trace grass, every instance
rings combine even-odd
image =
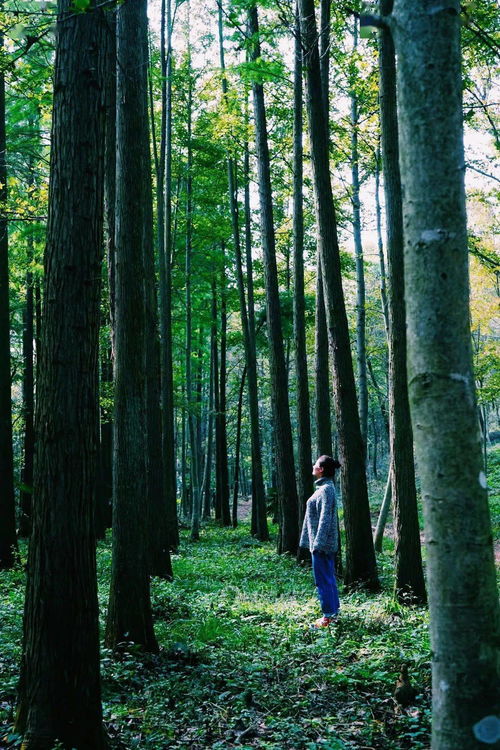
[[[233,530],[210,524],[203,528],[199,544],[190,543],[187,531],[181,531],[181,548],[173,560],[175,580],[171,583],[156,579],[152,580],[152,606],[160,653],[152,656],[134,649],[118,654],[102,649],[102,686],[104,719],[113,750],[173,750],[226,749],[330,750],[427,750],[430,746],[430,653],[427,610],[401,606],[392,597],[393,544],[389,536],[378,562],[383,591],[375,596],[358,592],[341,595],[341,618],[329,632],[311,632],[307,625],[319,615],[311,572],[286,556],[276,556],[274,540],[263,545],[252,538],[246,523]],[[24,570],[0,571],[0,748],[18,748],[21,739],[12,733],[21,646]],[[488,476],[493,529],[497,539],[500,520],[500,445],[490,451]],[[401,663],[409,663],[412,682],[420,691],[415,705],[406,710],[396,706],[392,696]],[[109,540],[98,546],[98,571],[101,624],[103,629],[108,596],[111,552]]]
[[[426,610],[398,606],[389,590],[392,561],[390,551],[378,559],[387,590],[374,597],[359,592],[342,597],[341,620],[328,632],[310,632],[307,624],[319,614],[310,569],[300,567],[289,556],[277,557],[274,542],[260,545],[251,538],[246,523],[234,531],[209,525],[202,530],[200,543],[192,544],[183,531],[180,553],[173,558],[175,581],[170,583],[156,579],[152,581],[152,598],[156,632],[161,648],[159,656],[145,655],[133,649],[118,656],[104,649],[102,655],[103,716],[114,747],[150,749],[247,748],[308,750],[381,749],[386,750],[423,749],[429,747],[429,722],[430,665]],[[5,747],[15,747],[19,739],[6,740],[12,725],[20,647],[23,582],[22,569],[2,574],[0,685],[0,733]],[[415,706],[408,710],[397,710],[391,694],[402,662],[409,663],[412,679],[421,691]],[[109,581],[110,547],[108,542],[98,545],[99,596],[103,620],[105,616]]]

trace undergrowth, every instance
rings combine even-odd
[[[191,543],[184,531],[179,553],[173,559],[175,580],[171,583],[156,579],[152,581],[152,599],[156,633],[161,647],[159,655],[142,654],[134,647],[118,656],[102,649],[102,681],[104,720],[114,748],[175,749],[275,748],[281,750],[422,750],[429,747],[429,711],[430,671],[426,610],[402,607],[393,600],[390,589],[392,558],[390,551],[378,557],[384,591],[375,597],[359,592],[343,595],[340,621],[328,632],[311,632],[307,625],[319,614],[310,569],[298,566],[292,558],[276,555],[274,542],[261,544],[252,539],[246,523],[231,531],[211,524],[202,530],[200,543]],[[0,725],[3,747],[16,747],[20,739],[11,733],[20,650],[24,574],[21,568],[2,575],[0,682]],[[391,697],[401,663],[409,663],[412,681],[420,691],[415,706],[400,710]],[[98,545],[98,565],[101,626],[105,618],[109,583],[110,541]]]
[[[428,750],[430,743],[430,649],[428,637],[428,613],[424,608],[402,607],[392,597],[393,553],[390,525],[378,563],[382,592],[377,595],[341,592],[341,617],[329,631],[311,632],[307,626],[319,613],[310,570],[275,552],[275,540],[263,545],[252,538],[245,522],[236,529],[222,529],[211,523],[203,528],[199,543],[191,543],[184,529],[180,549],[173,559],[175,580],[171,583],[156,579],[152,580],[152,606],[160,654],[147,655],[132,647],[118,655],[102,648],[102,692],[105,724],[113,750],[183,750],[249,748],[287,750]],[[9,571],[0,571],[0,748],[17,748],[21,741],[12,731],[21,648],[25,547],[21,566]],[[493,533],[497,540],[500,523],[500,445],[489,450],[488,475]],[[412,681],[419,691],[415,704],[406,710],[398,707],[391,696],[402,663],[408,664]],[[98,546],[98,570],[101,629],[105,622],[111,558],[110,539]],[[380,503],[382,482],[374,494]]]

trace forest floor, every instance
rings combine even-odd
[[[275,526],[270,543],[260,543],[251,537],[248,522],[242,522],[236,530],[219,528],[212,522],[203,527],[199,543],[190,542],[188,530],[182,530],[179,553],[173,556],[174,581],[152,580],[153,615],[161,653],[149,656],[132,647],[119,654],[102,649],[102,679],[104,719],[113,750],[182,750],[253,748],[286,750],[427,750],[430,746],[430,649],[428,637],[428,613],[425,608],[403,607],[392,596],[393,544],[389,536],[377,561],[383,590],[377,595],[341,592],[340,620],[328,631],[312,632],[308,626],[319,614],[310,568],[300,566],[290,557],[275,554]],[[18,748],[21,740],[12,733],[21,642],[24,569],[0,573],[0,748]],[[419,691],[415,704],[405,709],[396,705],[392,695],[402,663],[408,664],[412,682]],[[109,539],[98,546],[99,593],[102,623],[105,617],[109,585],[111,551]],[[497,532],[499,523],[500,449],[492,520]]]

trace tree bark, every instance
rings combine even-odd
[[[250,187],[250,171],[248,143],[245,143],[244,156],[244,202],[245,224],[245,244],[249,340],[255,354],[254,372],[249,366],[248,385],[248,392],[251,420],[252,470],[252,498],[251,531],[260,541],[269,541],[269,535],[264,481],[263,477],[262,446],[259,412],[256,339],[253,279],[252,245],[251,224]],[[254,455],[260,457],[260,471],[258,465],[254,471]],[[248,111],[245,117],[248,121]]]
[[[192,373],[192,310],[191,293],[192,273],[191,269],[192,261],[193,206],[192,185],[192,109],[193,85],[191,71],[190,43],[188,38],[188,73],[189,77],[187,99],[187,152],[186,209],[185,279],[185,297],[186,319],[185,344],[186,348],[185,361],[186,403],[190,453],[190,484],[192,493],[191,516],[191,541],[199,541],[200,513],[200,484],[196,427],[196,406],[195,391]],[[188,22],[188,36],[189,34],[189,20]]]
[[[258,392],[255,337],[255,327],[252,310],[253,333],[250,329],[250,317],[245,297],[245,286],[243,273],[237,192],[236,164],[231,156],[227,162],[229,200],[232,223],[240,311],[244,342],[246,363],[250,422],[253,485],[252,500],[253,504],[252,513],[255,517],[255,526],[252,531],[262,542],[269,539],[265,506],[265,493],[263,477],[260,435],[258,412]],[[218,19],[219,29],[220,61],[221,68],[224,74],[222,82],[223,96],[227,97],[227,80],[225,76],[225,65],[223,39],[222,4],[218,3],[219,13]],[[248,281],[248,297],[251,292],[253,300],[253,281],[250,277]],[[247,238],[250,244],[250,262],[251,260],[251,239],[248,228]]]
[[[224,526],[231,526],[229,495],[229,482],[228,461],[226,411],[227,398],[226,393],[227,379],[226,375],[227,371],[227,296],[225,272],[225,259],[224,248],[222,248],[223,262],[220,284],[221,297],[220,328],[221,332],[220,347],[219,392],[219,408],[218,412],[219,422],[219,486],[218,495],[220,507],[220,514],[219,519]]]
[[[160,51],[162,78],[162,104],[160,146],[160,156],[157,167],[157,222],[158,242],[161,361],[161,382],[162,446],[165,473],[164,477],[167,508],[167,522],[171,549],[177,549],[179,541],[176,495],[176,478],[175,455],[172,346],[172,289],[171,268],[172,246],[172,49],[171,41],[172,27],[171,0],[162,0],[161,13]]]
[[[303,521],[307,499],[311,496],[313,487],[312,472],[310,413],[307,362],[305,320],[304,271],[303,171],[303,127],[302,123],[303,113],[302,54],[298,9],[297,7],[295,25],[294,90],[294,113],[293,150],[294,158],[293,181],[293,196],[294,276],[293,311],[294,327],[296,389],[297,397],[297,436],[298,478],[297,487],[299,503],[299,526]]]
[[[0,569],[13,567],[17,557],[17,546],[15,508],[12,418],[11,391],[10,319],[9,300],[8,235],[8,224],[4,211],[0,210]],[[0,208],[7,202],[7,192],[5,82],[4,72],[0,72]],[[4,37],[0,32],[0,51],[4,46]],[[0,5],[0,11],[3,10],[3,1]]]
[[[213,338],[215,333],[212,325],[211,328],[210,351],[210,368],[209,391],[207,438],[206,454],[202,490],[202,514],[203,518],[210,518],[211,512],[211,477],[212,465],[213,443],[214,421],[214,353]]]
[[[320,255],[318,246],[317,259],[316,302],[315,317],[315,410],[316,432],[316,446],[317,456],[324,455],[331,455],[333,450],[329,366],[328,337]],[[331,11],[330,0],[320,0],[320,32],[319,43],[321,87],[329,144],[329,71],[330,21]]]
[[[356,301],[356,351],[358,382],[359,414],[361,434],[366,456],[367,454],[368,419],[368,393],[366,355],[366,331],[365,286],[363,252],[361,232],[361,216],[359,166],[358,130],[359,126],[359,108],[358,99],[355,89],[354,73],[352,73],[351,88],[351,161],[352,193],[353,223],[357,286]],[[356,53],[358,44],[358,20],[354,18],[353,49]]]
[[[377,148],[376,156],[375,175],[375,196],[376,214],[377,240],[380,269],[380,290],[382,309],[385,329],[387,341],[389,341],[389,319],[387,293],[387,285],[382,229],[382,210],[380,202],[380,182],[381,162],[380,143]]]
[[[394,47],[389,30],[381,31],[379,49],[381,141],[384,170],[384,184],[387,219],[387,248],[389,291],[388,301],[389,323],[389,419],[392,475],[391,479],[396,542],[395,557],[395,592],[398,600],[404,603],[426,603],[426,593],[421,554],[413,452],[413,436],[408,398],[406,355],[406,318],[404,288],[403,224],[401,184],[398,160],[398,132],[396,94],[396,71]],[[392,0],[387,0],[387,9],[389,11]],[[382,7],[385,11],[386,0],[382,0]]]
[[[330,347],[333,355],[336,410],[342,473],[343,499],[346,536],[346,558],[345,581],[347,587],[362,585],[371,590],[378,590],[379,586],[373,545],[364,461],[364,451],[360,429],[348,328],[342,286],[340,260],[336,229],[336,219],[329,173],[328,143],[324,104],[322,100],[320,70],[314,4],[312,0],[300,0],[301,27],[307,83],[307,103],[316,203],[319,241]]]
[[[150,571],[152,575],[172,580],[173,574],[170,556],[170,535],[168,525],[168,507],[166,491],[166,477],[162,441],[161,386],[161,364],[157,293],[156,289],[155,244],[153,225],[153,200],[151,178],[151,161],[149,132],[146,121],[146,137],[143,142],[144,150],[144,209],[143,232],[144,278],[146,342],[145,364],[146,384],[147,475],[148,499],[148,544],[150,552]],[[146,37],[145,41],[144,58],[148,64],[149,49]]]
[[[383,498],[378,517],[376,528],[374,534],[374,546],[375,552],[381,552],[382,548],[383,536],[390,508],[392,496],[391,475],[392,477],[392,467],[390,466]]]
[[[23,464],[21,472],[20,505],[19,536],[25,538],[29,536],[31,531],[35,437],[34,432],[34,294],[33,274],[31,269],[34,253],[34,238],[31,231],[27,240],[27,250],[28,270],[26,274],[26,300],[23,312],[23,401],[24,428],[23,447]],[[34,186],[34,177],[33,164],[30,162],[29,185]]]
[[[116,243],[116,345],[114,438],[113,547],[112,574],[106,634],[106,645],[113,647],[125,642],[133,642],[150,651],[158,651],[151,614],[149,579],[150,565],[147,540],[148,518],[146,403],[146,349],[144,277],[144,225],[151,217],[147,204],[150,194],[147,187],[150,171],[145,156],[148,140],[147,87],[147,17],[145,0],[136,0],[121,5],[117,12],[117,126]]]
[[[237,425],[235,451],[235,463],[233,485],[232,518],[232,527],[237,529],[238,521],[237,515],[238,503],[239,482],[240,466],[241,427],[242,425],[242,413],[243,395],[247,372],[246,365],[242,374],[239,392],[237,415]]]
[[[418,1],[411,4],[396,0],[391,22],[398,64],[397,70],[400,160],[403,195],[405,290],[407,319],[409,396],[424,508],[427,551],[433,678],[432,750],[478,750],[486,744],[481,739],[481,730],[486,734],[488,718],[498,713],[500,683],[497,654],[500,619],[492,545],[492,538],[473,375],[469,314],[468,253],[465,202],[459,4]]]
[[[102,241],[104,112],[103,103],[103,18],[93,3],[86,13],[75,14],[70,0],[59,0],[58,15],[50,177],[50,194],[45,269],[44,321],[38,372],[36,416],[37,449],[35,466],[33,527],[29,550],[23,653],[16,731],[24,736],[23,747],[27,750],[50,750],[56,741],[81,750],[97,750],[107,747],[102,722],[99,670],[99,643],[93,507],[95,496],[98,442],[98,347]]]
[[[255,81],[252,86],[253,92],[261,226],[266,294],[266,303],[268,334],[270,349],[270,367],[272,390],[273,412],[276,436],[276,460],[278,499],[281,512],[281,523],[278,547],[280,553],[288,552],[295,555],[298,549],[298,507],[288,395],[288,387],[283,342],[275,247],[269,153],[268,147],[263,85]],[[260,56],[258,18],[256,5],[248,10],[249,29],[252,39],[252,59],[257,60]]]

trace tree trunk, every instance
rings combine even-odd
[[[306,342],[305,321],[304,266],[303,254],[304,249],[303,194],[303,128],[302,124],[303,110],[302,55],[298,10],[297,8],[295,26],[294,93],[294,131],[293,135],[294,153],[293,199],[294,203],[293,220],[294,250],[294,285],[293,306],[295,349],[295,364],[297,403],[298,459],[298,478],[297,487],[299,503],[299,524],[301,525],[305,512],[305,505],[312,492],[313,485],[312,474],[311,437]]]
[[[432,750],[479,750],[499,704],[498,641],[500,622],[486,484],[478,423],[470,336],[468,258],[465,203],[459,4],[451,3],[444,9],[440,3],[420,0],[411,4],[397,0],[394,4],[394,40],[398,63],[397,71],[401,176],[404,195],[403,212],[406,310],[407,314],[409,396],[423,500],[427,547],[433,681]],[[498,732],[498,722],[493,722],[493,732]]]
[[[317,264],[315,327],[315,408],[316,430],[316,446],[317,456],[332,454],[333,447],[331,417],[331,403],[330,392],[328,338],[320,256],[318,246]],[[319,41],[321,86],[329,145],[329,65],[330,19],[331,13],[330,0],[320,0],[320,36]]]
[[[390,508],[392,496],[392,488],[391,484],[392,468],[390,464],[386,485],[382,502],[379,512],[376,529],[374,533],[374,548],[376,552],[382,552],[382,546],[383,536]]]
[[[375,175],[375,195],[376,215],[377,239],[380,269],[380,291],[383,315],[387,341],[389,341],[389,319],[387,293],[386,276],[382,230],[382,219],[381,221],[382,211],[380,201],[380,170],[381,164],[380,143],[377,148],[376,156]]]
[[[192,263],[193,206],[192,185],[192,116],[193,84],[191,72],[190,42],[188,37],[187,63],[188,71],[187,114],[187,140],[186,223],[185,268],[185,299],[186,319],[185,342],[186,351],[185,370],[187,417],[190,454],[190,484],[192,493],[191,516],[191,541],[199,541],[200,511],[200,490],[198,456],[198,448],[196,430],[196,396],[192,373],[192,306],[191,295],[192,273],[191,269]],[[190,20],[188,20],[188,36]]]
[[[109,9],[106,13],[105,64],[105,134],[104,157],[104,247],[107,266],[107,277],[109,293],[110,337],[110,353],[101,352],[102,368],[101,382],[113,383],[114,379],[115,356],[116,352],[115,339],[116,281],[115,277],[116,263],[115,230],[116,192],[116,12]],[[101,410],[100,460],[100,484],[98,498],[98,503],[102,517],[101,524],[107,527],[112,527],[113,469],[113,413],[104,415]]]
[[[269,540],[265,491],[263,475],[262,448],[261,432],[259,424],[259,408],[255,317],[254,300],[251,222],[250,189],[250,171],[248,143],[245,143],[244,160],[244,196],[245,218],[245,246],[248,310],[248,324],[249,340],[255,354],[255,366],[248,368],[248,395],[250,408],[252,457],[252,501],[251,532],[261,541]],[[260,457],[260,470],[257,466]],[[254,456],[258,457],[255,464]],[[248,121],[248,111],[245,117]]]
[[[25,538],[29,536],[31,532],[34,454],[35,443],[34,436],[34,351],[33,347],[34,339],[34,294],[33,275],[30,269],[34,253],[34,243],[33,232],[29,232],[27,250],[28,270],[26,276],[26,301],[23,313],[23,403],[24,425],[23,454],[23,464],[21,472],[20,509],[19,536]],[[32,167],[30,169],[30,185],[34,184]]]
[[[246,365],[242,374],[239,392],[237,415],[237,425],[235,451],[235,458],[234,479],[233,490],[232,513],[232,524],[233,528],[237,528],[238,522],[237,516],[240,466],[241,427],[243,396],[247,372]]]
[[[288,552],[295,555],[298,548],[298,502],[296,486],[292,438],[289,408],[287,378],[283,342],[275,247],[269,153],[263,87],[261,83],[253,82],[253,91],[259,190],[260,212],[266,294],[266,303],[268,334],[270,347],[270,366],[274,422],[276,434],[276,461],[278,498],[281,512],[281,524],[278,548],[279,553]],[[256,5],[248,10],[249,30],[253,40],[252,51],[252,59],[257,60],[260,56],[260,47],[258,39],[258,19]]]
[[[248,284],[248,297],[252,296],[252,314],[247,310],[241,248],[237,191],[236,166],[233,158],[228,158],[228,189],[233,232],[240,311],[244,341],[248,389],[248,397],[250,420],[253,485],[252,502],[253,502],[252,515],[255,519],[255,525],[252,529],[252,533],[263,542],[269,539],[265,506],[265,494],[263,478],[260,434],[258,414],[258,392],[254,314],[253,307],[253,280],[251,274],[251,240],[250,229],[248,225],[246,234],[247,246],[247,266],[250,261]],[[222,5],[219,3],[219,37],[221,70],[225,71],[222,16]],[[224,75],[222,84],[224,98],[227,93],[227,80]],[[244,160],[248,159],[247,149]]]
[[[95,514],[95,530],[97,539],[105,539],[106,528],[111,528],[112,480],[112,425],[107,408],[101,406],[99,416],[99,439],[98,474]],[[113,378],[113,369],[110,346],[100,352],[100,386],[107,389],[112,388]]]
[[[98,434],[98,347],[102,241],[104,112],[103,103],[103,17],[92,7],[85,13],[75,14],[70,0],[59,0],[53,113],[49,211],[45,263],[44,321],[38,372],[36,416],[37,449],[35,466],[33,526],[29,550],[23,653],[16,731],[23,735],[25,750],[49,750],[58,739],[66,747],[95,750],[106,747],[102,719],[99,671],[99,643],[93,507],[97,468]]]
[[[366,319],[365,302],[365,286],[363,252],[361,233],[361,216],[359,170],[359,153],[358,142],[359,112],[358,99],[355,89],[355,81],[351,79],[351,165],[352,187],[353,226],[356,268],[357,291],[356,298],[356,351],[358,382],[359,414],[361,434],[366,456],[367,452],[368,422],[368,394],[366,356],[366,338],[365,323]],[[354,18],[353,48],[356,53],[358,44],[358,19]]]
[[[406,319],[404,290],[403,225],[401,183],[398,160],[398,132],[396,94],[396,72],[394,46],[389,31],[385,30],[380,36],[379,55],[380,74],[381,142],[384,170],[384,183],[387,220],[387,248],[389,291],[388,303],[389,319],[389,417],[392,476],[392,492],[396,541],[395,558],[395,594],[402,603],[426,603],[426,594],[421,555],[413,453],[413,436],[408,398],[406,355]]]
[[[153,201],[151,177],[150,139],[146,121],[146,137],[144,141],[144,209],[143,232],[144,278],[146,342],[146,410],[147,454],[148,519],[149,523],[147,535],[150,554],[150,571],[152,575],[172,580],[173,575],[169,549],[170,545],[170,537],[168,525],[168,508],[165,483],[165,472],[162,445],[161,384],[160,345],[156,280],[153,220]],[[145,39],[144,59],[148,61],[148,47]]]
[[[371,590],[378,590],[379,586],[373,544],[365,473],[363,444],[360,430],[348,327],[342,287],[339,251],[336,230],[336,220],[329,171],[328,141],[324,107],[322,100],[320,70],[314,4],[311,0],[300,0],[301,28],[307,79],[307,98],[312,160],[316,199],[319,240],[330,347],[333,355],[337,424],[339,435],[340,459],[342,464],[343,498],[346,535],[346,559],[345,582],[348,587],[362,585]]]
[[[4,211],[0,210],[0,569],[13,567],[17,557],[17,544],[16,531],[12,429],[10,333],[8,243],[8,224]],[[4,206],[7,199],[6,132],[5,111],[5,78],[2,70],[0,74],[0,209]],[[4,35],[0,33],[0,50],[3,50]],[[0,5],[0,10],[3,10],[3,1]]]
[[[171,549],[177,549],[179,542],[176,496],[173,381],[172,344],[172,291],[171,268],[172,246],[172,58],[171,36],[172,32],[171,0],[162,0],[161,14],[160,52],[162,76],[162,102],[160,156],[157,166],[157,218],[159,273],[160,330],[161,337],[162,443],[164,466],[164,477],[167,508],[167,523]]]
[[[139,644],[149,651],[157,651],[158,647],[154,633],[150,603],[148,542],[147,469],[146,378],[144,267],[144,223],[150,220],[150,210],[146,203],[150,198],[147,182],[150,178],[149,164],[145,160],[148,137],[147,88],[147,20],[145,0],[136,0],[120,6],[117,12],[117,171],[116,198],[116,342],[114,444],[113,551],[112,574],[105,642],[110,648],[127,641]]]
[[[207,440],[205,464],[202,491],[202,514],[203,518],[210,518],[211,512],[211,475],[213,447],[214,417],[214,370],[215,366],[214,359],[214,354],[213,337],[215,333],[212,325],[211,330],[210,363],[209,399],[208,412]]]
[[[214,405],[215,417],[215,520],[221,520],[221,472],[220,461],[221,457],[220,440],[220,411],[219,362],[217,332],[218,324],[217,299],[217,283],[215,273],[212,280],[211,327],[211,344],[213,368]]]
[[[227,379],[226,375],[227,369],[227,296],[225,272],[224,250],[222,246],[223,264],[221,276],[221,308],[220,321],[221,329],[220,352],[219,389],[219,421],[220,479],[220,519],[224,526],[230,526],[231,522],[229,498],[229,481],[228,462],[226,410],[227,399],[226,395]]]

